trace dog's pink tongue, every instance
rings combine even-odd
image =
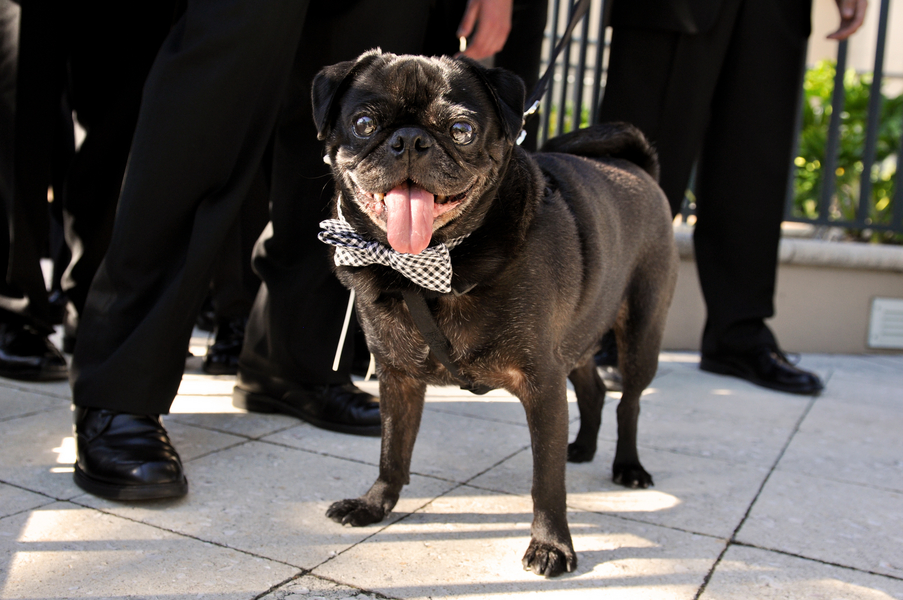
[[[387,210],[387,226],[388,240],[393,249],[401,253],[418,254],[428,246],[431,238],[433,219],[434,195],[414,183],[406,183],[395,188],[386,194],[384,199]]]

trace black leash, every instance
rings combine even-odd
[[[405,290],[402,295],[415,324],[427,342],[432,353],[454,378],[459,381],[461,389],[467,390],[479,395],[485,394],[493,388],[480,384],[476,384],[462,375],[450,357],[450,343],[446,337],[439,328],[421,292],[412,290]]]
[[[578,23],[586,14],[590,6],[590,0],[579,0],[572,6],[572,14],[567,28],[551,54],[548,65],[544,74],[539,80],[525,103],[526,110],[524,114],[524,121],[538,110],[542,98],[554,73],[555,62],[562,51],[569,44],[573,31]],[[517,140],[518,145],[522,142],[526,134],[523,130]]]
[[[402,291],[404,300],[415,324],[425,339],[432,353],[454,378],[458,380],[462,389],[481,395],[491,391],[491,387],[476,383],[463,376],[449,356],[451,345],[448,339],[440,329],[427,304],[421,289]],[[578,0],[573,7],[571,19],[565,32],[550,56],[549,65],[525,104],[528,108],[524,114],[524,119],[536,112],[542,97],[554,72],[554,64],[560,53],[569,42],[574,29],[579,21],[584,17],[589,8],[590,0]],[[516,143],[520,144],[526,132],[522,131]]]

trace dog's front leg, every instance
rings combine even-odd
[[[402,487],[409,482],[411,458],[422,415],[426,386],[423,382],[389,369],[384,369],[380,376],[380,406],[382,431],[379,476],[367,493],[357,499],[348,499],[333,503],[325,514],[333,520],[346,525],[363,526],[383,520],[397,503]]]
[[[524,569],[549,578],[576,569],[577,561],[567,521],[565,477],[567,452],[568,412],[565,381],[563,376],[555,385],[539,386],[521,396],[526,412],[531,437],[533,460],[533,480],[532,495],[534,506],[534,517],[531,530],[531,540],[522,562]]]

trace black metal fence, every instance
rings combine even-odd
[[[880,139],[883,156],[877,156],[881,118],[903,122],[903,95],[897,104],[900,108],[888,114],[885,97],[880,92],[886,79],[884,62],[888,36],[890,0],[881,0],[868,8],[879,11],[878,32],[870,84],[868,73],[864,76],[868,99],[864,127],[857,126],[856,144],[862,134],[861,148],[857,147],[852,157],[839,155],[843,136],[852,129],[845,125],[847,93],[843,84],[847,67],[847,41],[838,43],[833,91],[829,108],[823,108],[827,131],[817,132],[824,140],[823,155],[807,164],[801,156],[787,167],[793,171],[787,193],[786,220],[809,223],[822,228],[844,228],[860,239],[875,239],[874,232],[884,232],[884,239],[903,241],[903,186],[900,181],[898,159],[903,142],[903,132],[894,140]],[[556,62],[554,78],[542,103],[540,141],[596,120],[596,114],[605,86],[608,35],[605,0],[595,0],[590,12],[574,31],[569,50],[562,53]],[[567,25],[572,7],[571,0],[550,0],[544,56],[548,56]],[[811,171],[816,166],[817,185],[800,188],[797,174],[798,164]],[[848,174],[842,186],[838,186],[838,176],[849,169],[859,173],[857,185],[851,187]],[[802,94],[798,131],[803,127],[804,103],[811,100]],[[885,180],[878,195],[874,193],[878,177]]]

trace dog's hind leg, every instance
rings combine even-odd
[[[625,305],[619,315],[615,329],[618,344],[619,366],[622,373],[622,396],[617,408],[618,428],[618,438],[613,468],[613,482],[632,488],[645,488],[653,485],[652,477],[640,463],[637,447],[637,431],[641,395],[654,378],[658,365],[658,359],[664,327],[673,287],[640,278],[632,287]]]
[[[555,576],[565,571],[572,572],[576,567],[577,561],[567,521],[565,477],[567,446],[568,414],[565,377],[561,375],[528,386],[519,395],[525,409],[531,437],[533,461],[533,479],[532,492],[534,517],[531,529],[531,540],[522,561],[524,569],[548,577]]]
[[[602,412],[606,390],[605,385],[597,370],[594,360],[591,357],[573,370],[568,377],[574,386],[580,418],[580,425],[578,433],[574,441],[568,445],[567,460],[576,463],[592,461],[597,449],[597,440],[602,418]]]
[[[411,459],[422,415],[426,388],[425,383],[385,368],[380,375],[380,404],[382,435],[379,476],[367,493],[357,499],[347,499],[333,503],[327,511],[327,516],[336,522],[354,526],[363,526],[380,521],[385,518],[396,504],[403,486],[409,483]]]

